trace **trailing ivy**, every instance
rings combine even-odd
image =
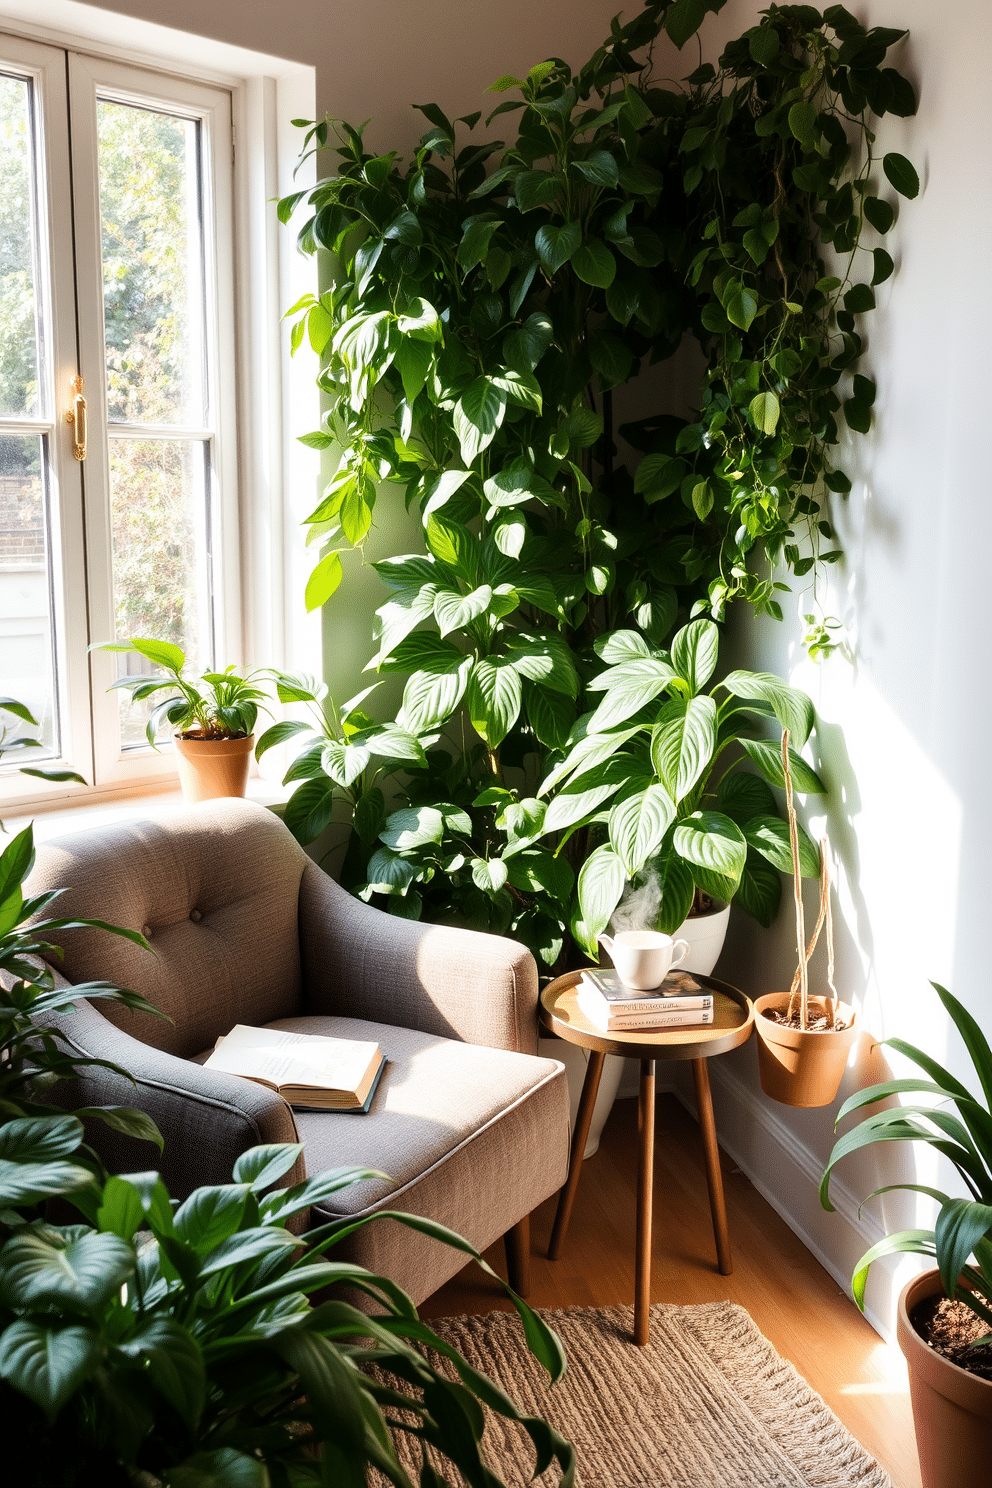
[[[383,732],[359,714],[293,765],[307,798],[287,818],[306,836],[331,820],[335,784],[347,791],[356,819],[345,877],[366,896],[385,894],[393,911],[511,930],[553,965],[575,914],[574,876],[597,837],[596,813],[567,844],[545,836],[537,785],[585,735],[605,635],[630,630],[667,666],[669,636],[696,613],[720,619],[734,597],[777,615],[775,564],[801,577],[837,554],[824,493],[851,489],[833,457],[841,412],[852,430],[869,428],[874,385],[854,368],[863,347],[857,325],[893,264],[884,250],[859,247],[864,224],[887,231],[894,211],[876,192],[869,114],[912,112],[912,89],[884,58],[901,33],[864,28],[841,7],[772,6],[755,27],[675,88],[654,83],[651,49],[663,29],[681,47],[721,0],[659,0],[612,34],[578,74],[556,59],[494,84],[497,116],[516,124],[512,144],[474,139],[479,113],[451,121],[435,103],[420,106],[429,127],[411,161],[367,152],[361,129],[327,120],[307,126],[305,149],[334,152],[336,172],[279,203],[284,222],[307,203],[300,248],[336,255],[335,287],[292,307],[294,347],[306,336],[321,358],[328,413],[307,443],[342,455],[308,523],[321,553],[306,590],[310,608],[327,603],[372,527],[376,502],[397,485],[423,518],[425,550],[375,564],[387,590],[373,668],[406,676],[402,708]],[[611,391],[677,351],[688,334],[706,357],[697,415],[689,422],[664,412],[621,431],[642,457],[630,473],[615,458]],[[378,772],[399,765],[409,804],[387,818]],[[882,162],[887,181],[907,197],[919,189],[910,163],[892,154]],[[345,744],[375,753],[360,772],[337,757]],[[830,649],[830,622],[819,618],[814,646]]]

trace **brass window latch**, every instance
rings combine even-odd
[[[70,383],[70,390],[72,397],[72,406],[66,411],[65,419],[74,429],[73,455],[77,461],[85,461],[87,449],[87,425],[86,402],[83,392],[83,378],[77,374]]]

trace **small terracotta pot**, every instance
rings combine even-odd
[[[908,1364],[912,1406],[923,1488],[988,1488],[992,1466],[992,1383],[967,1372],[931,1349],[911,1324],[910,1314],[922,1300],[944,1291],[938,1270],[931,1270],[909,1282],[900,1295],[897,1316],[897,1338]]]
[[[759,1073],[762,1090],[776,1101],[794,1107],[809,1108],[827,1105],[836,1097],[852,1046],[859,1036],[860,1028],[855,1011],[843,1002],[838,1005],[838,1013],[849,1025],[842,1030],[801,1030],[788,1027],[762,1016],[767,1009],[785,1013],[789,1002],[789,993],[769,993],[755,1000],[755,1027],[758,1037]],[[810,1006],[822,1011],[824,999],[809,998]]]
[[[255,736],[227,739],[186,738],[177,735],[175,741],[179,777],[184,799],[192,803],[224,797],[245,797]]]

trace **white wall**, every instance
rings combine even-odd
[[[844,452],[855,492],[834,511],[847,559],[831,573],[824,602],[849,628],[846,650],[816,668],[803,659],[800,616],[810,596],[797,597],[783,626],[740,621],[736,640],[745,664],[776,670],[811,691],[820,714],[818,765],[832,789],[825,817],[839,861],[839,981],[876,1037],[899,1035],[927,1048],[963,1075],[967,1063],[928,984],[930,976],[951,986],[989,1030],[992,1019],[984,930],[992,799],[985,778],[989,708],[983,673],[987,584],[989,295],[987,261],[992,232],[992,146],[981,67],[992,59],[992,9],[985,0],[848,0],[863,22],[911,29],[897,60],[920,89],[918,117],[881,122],[878,153],[895,148],[914,160],[924,186],[918,201],[902,203],[888,246],[898,266],[867,323],[866,368],[879,384],[873,433]],[[318,111],[375,120],[368,137],[382,147],[413,142],[419,124],[408,103],[438,99],[454,114],[477,107],[486,82],[556,52],[580,62],[604,34],[617,0],[370,0],[317,7],[309,0],[189,0],[102,0],[102,7],[314,65]],[[814,1190],[832,1139],[832,1112],[795,1113],[773,1106],[758,1093],[753,1047],[718,1063],[713,1077],[723,1142],[844,1283],[860,1251],[881,1233],[879,1208],[858,1218],[857,1201],[871,1189],[914,1167],[914,1154],[896,1149],[841,1171],[840,1215],[820,1212]],[[794,962],[788,913],[769,934],[736,921],[721,970],[754,994],[788,984]],[[706,21],[704,52],[758,19],[760,0],[731,0],[721,16]],[[874,1318],[883,1329],[891,1318],[893,1282],[880,1270],[868,1292]],[[883,1071],[867,1039],[844,1091]],[[904,1200],[888,1198],[883,1215],[888,1228],[911,1218]],[[349,628],[348,646],[360,644],[363,620]]]
[[[878,380],[872,435],[850,437],[841,461],[856,480],[849,499],[832,498],[846,560],[832,571],[822,601],[849,629],[845,650],[816,667],[803,657],[801,613],[812,608],[808,594],[792,600],[783,626],[740,619],[736,638],[743,664],[775,670],[812,693],[820,718],[816,761],[831,790],[824,816],[810,799],[807,818],[816,833],[826,822],[839,864],[838,983],[877,1038],[897,1036],[919,1045],[971,1084],[968,1058],[928,983],[931,978],[949,986],[992,1036],[992,1002],[986,941],[992,801],[986,774],[989,703],[984,656],[987,625],[989,480],[987,362],[992,313],[985,290],[992,225],[992,144],[980,68],[992,59],[992,10],[984,0],[871,0],[849,6],[864,24],[910,29],[894,58],[919,90],[918,116],[880,121],[877,151],[898,150],[915,162],[924,188],[916,202],[899,201],[897,222],[887,239],[897,272],[878,292],[878,311],[863,318],[868,341],[864,369]],[[844,1283],[859,1253],[885,1230],[913,1224],[915,1205],[904,1195],[873,1202],[859,1224],[856,1201],[902,1173],[934,1184],[937,1171],[916,1148],[890,1147],[840,1167],[840,1215],[822,1214],[813,1190],[832,1142],[832,1111],[793,1113],[758,1095],[755,1050],[750,1047],[720,1064],[718,1104],[723,1108],[722,1140]],[[754,995],[787,986],[795,965],[794,925],[786,907],[771,934],[737,919],[720,969]],[[738,35],[759,16],[758,0],[733,0],[707,27],[704,51],[715,56],[719,36]],[[876,1326],[889,1326],[896,1286],[878,1267],[867,1294]],[[886,1073],[865,1039],[858,1068],[849,1070],[842,1095]],[[889,1055],[894,1073],[910,1073],[908,1065]],[[919,1264],[908,1259],[899,1270],[901,1280]]]

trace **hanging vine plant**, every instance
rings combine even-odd
[[[334,289],[295,305],[294,346],[306,336],[323,360],[319,381],[330,400],[323,427],[305,440],[342,456],[308,524],[322,551],[306,590],[311,608],[328,602],[371,529],[376,502],[396,484],[424,518],[425,550],[375,564],[387,588],[373,668],[407,675],[401,711],[384,729],[352,707],[341,738],[329,725],[293,769],[301,785],[287,807],[287,822],[306,838],[330,820],[336,791],[346,791],[356,818],[344,877],[366,897],[382,894],[395,912],[511,930],[552,966],[577,915],[573,872],[607,828],[593,809],[562,838],[541,836],[547,803],[538,788],[586,731],[606,636],[630,631],[665,668],[670,634],[696,613],[721,619],[732,598],[777,615],[775,564],[800,577],[836,556],[823,493],[851,488],[834,459],[841,409],[851,429],[868,429],[874,385],[854,368],[863,346],[856,325],[893,263],[884,250],[860,248],[864,224],[886,231],[894,211],[876,192],[870,114],[913,112],[912,89],[884,58],[902,32],[865,29],[841,7],[774,6],[712,66],[698,66],[679,88],[654,83],[653,48],[663,30],[681,48],[716,2],[660,0],[612,35],[576,75],[558,59],[492,85],[503,98],[488,119],[514,120],[514,142],[472,142],[480,113],[451,121],[436,104],[420,106],[430,126],[411,162],[366,151],[361,129],[327,120],[307,126],[305,149],[335,150],[337,172],[279,203],[282,220],[309,204],[299,246],[332,251],[340,269]],[[611,391],[677,350],[689,333],[707,358],[697,417],[687,422],[665,413],[622,430],[642,456],[632,472],[615,461]],[[377,770],[404,769],[408,806],[388,816]],[[910,163],[892,154],[882,161],[887,180],[906,197],[919,189]],[[661,685],[633,693],[623,730],[643,727]],[[842,268],[827,271],[824,243]]]

